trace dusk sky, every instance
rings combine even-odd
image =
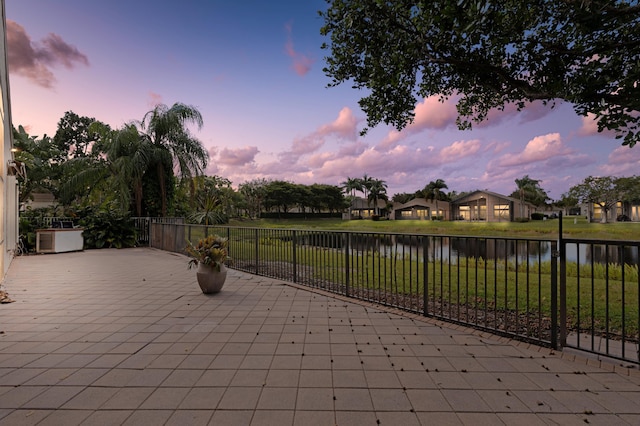
[[[193,132],[211,154],[207,174],[228,178],[236,185],[256,178],[279,179],[305,184],[322,183],[338,185],[349,177],[369,176],[387,181],[389,197],[398,192],[414,192],[433,180],[444,179],[450,190],[465,191],[484,189],[509,195],[515,188],[514,179],[527,175],[538,180],[553,200],[589,175],[629,176],[640,173],[640,147],[626,148],[610,134],[597,134],[594,121],[577,116],[569,104],[557,104],[553,110],[536,104],[519,113],[512,109],[490,115],[490,120],[469,131],[458,131],[455,125],[456,113],[454,102],[439,103],[437,98],[421,99],[416,108],[416,121],[402,132],[380,125],[363,137],[358,134],[367,122],[357,103],[362,94],[348,85],[328,89],[329,78],[322,71],[327,53],[319,47],[327,40],[319,34],[322,21],[317,12],[326,8],[324,0],[235,1],[183,1],[115,0],[98,2],[82,0],[6,0],[6,8],[13,126],[23,125],[32,136],[55,135],[58,121],[68,111],[95,118],[117,128],[132,120],[140,120],[155,104],[180,102],[197,107],[204,117],[204,128]]]

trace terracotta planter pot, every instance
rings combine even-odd
[[[216,267],[199,263],[197,270],[197,280],[201,289],[204,294],[210,294],[219,292],[221,290],[226,279],[227,269],[224,264],[220,265],[220,271]]]

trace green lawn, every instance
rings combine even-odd
[[[396,233],[484,236],[509,237],[557,238],[559,225],[559,220],[533,221],[525,223],[505,222],[496,223],[452,221],[386,220],[377,221],[367,220],[358,220],[344,221],[340,219],[278,220],[263,219],[257,220],[232,221],[231,226],[239,226],[269,228],[315,229],[349,231],[366,231]],[[640,223],[624,222],[602,224],[598,223],[588,223],[584,217],[565,217],[563,221],[563,233],[565,238],[575,238],[640,241]]]

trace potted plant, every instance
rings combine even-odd
[[[225,263],[230,260],[227,249],[228,243],[227,239],[215,234],[199,240],[195,245],[188,241],[187,242],[186,252],[191,258],[189,262],[189,268],[197,265],[197,280],[202,292],[206,294],[215,293],[220,291],[226,279],[227,271]]]

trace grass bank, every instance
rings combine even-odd
[[[369,220],[357,220],[345,221],[337,219],[280,220],[270,219],[232,221],[231,226],[292,229],[307,229],[372,232],[442,235],[461,235],[502,237],[557,238],[559,226],[558,220],[534,221],[525,223],[505,222],[496,223],[452,221],[388,220],[375,221]],[[599,223],[590,223],[583,217],[565,217],[563,221],[563,234],[565,238],[576,238],[614,240],[640,240],[640,223],[626,222],[620,222],[603,224]]]

